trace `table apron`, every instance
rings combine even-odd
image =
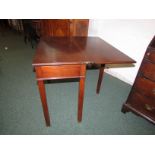
[[[39,80],[58,79],[75,78],[85,78],[85,72],[83,72],[84,68],[85,68],[85,64],[81,64],[77,65],[78,64],[74,65],[66,65],[50,66],[37,66],[35,67],[36,75],[36,79]]]

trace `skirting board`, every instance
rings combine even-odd
[[[112,71],[109,69],[105,69],[105,71],[108,75],[109,74],[114,77],[118,78],[118,79],[127,83],[131,85],[133,85],[133,82],[130,81],[126,78],[120,74],[114,71]]]

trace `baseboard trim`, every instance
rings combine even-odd
[[[105,69],[105,71],[106,73],[111,75],[111,76],[115,77],[120,80],[131,85],[133,85],[133,82],[128,80],[127,78],[126,78],[120,74],[114,71],[108,70],[110,69]]]

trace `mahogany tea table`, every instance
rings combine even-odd
[[[32,65],[33,65],[36,72],[36,79],[38,83],[38,86],[44,114],[46,125],[50,127],[50,118],[49,114],[44,83],[45,80],[60,79],[79,78],[79,82],[78,105],[78,117],[77,115],[78,122],[82,122],[82,113],[84,96],[84,92],[86,72],[86,65],[90,63],[100,64],[101,66],[99,71],[99,75],[96,92],[99,93],[102,80],[104,71],[105,64],[120,64],[135,63],[135,61],[112,46],[103,40],[97,37],[46,37],[41,39],[36,49],[36,52],[34,56]]]

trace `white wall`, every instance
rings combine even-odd
[[[98,36],[106,41],[124,53],[132,58],[137,61],[137,62],[134,67],[127,67],[114,68],[106,69],[106,72],[130,84],[133,84],[135,78],[137,73],[143,57],[147,47],[152,38],[155,34],[155,20],[115,20],[117,19],[111,20],[101,20],[93,19],[89,21],[91,22],[90,23],[88,35],[91,36]]]

